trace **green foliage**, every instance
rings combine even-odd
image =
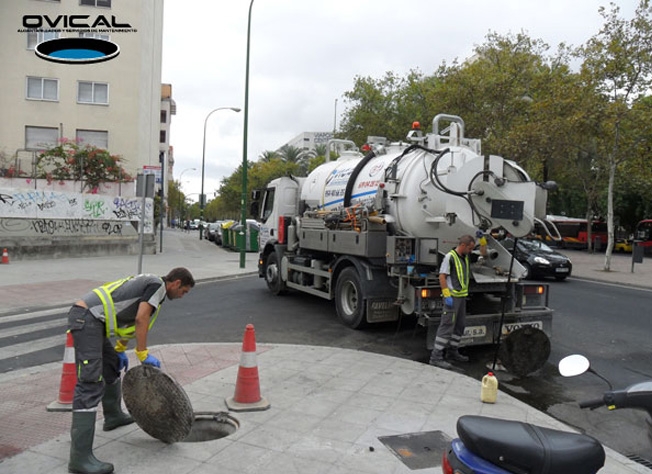
[[[41,153],[37,158],[37,178],[45,178],[50,182],[54,180],[60,181],[67,180],[84,181],[83,189],[95,190],[103,182],[129,182],[134,180],[122,167],[122,157],[110,154],[107,150],[90,145],[83,146],[76,142],[64,138],[55,146]]]
[[[337,137],[350,139],[361,146],[369,136],[383,136],[393,141],[403,140],[414,121],[420,121],[423,130],[429,132],[432,119],[439,113],[458,115],[465,120],[465,136],[482,139],[483,154],[496,154],[515,160],[537,181],[556,180],[559,185],[559,191],[550,193],[548,212],[552,214],[609,216],[613,212],[626,227],[645,217],[652,217],[652,99],[652,9],[647,0],[641,0],[633,19],[620,19],[618,6],[599,9],[606,23],[585,45],[575,49],[561,43],[554,50],[542,40],[530,38],[526,33],[502,35],[491,31],[471,58],[463,62],[444,63],[429,75],[413,69],[403,77],[389,71],[379,78],[356,76],[352,89],[344,94],[347,104]],[[249,188],[262,188],[267,181],[286,173],[308,173],[324,161],[325,149],[301,157],[299,149],[262,153],[259,161],[250,167],[250,176],[259,176],[260,181]],[[240,170],[223,182],[219,197],[224,209],[232,209],[238,217],[241,175]]]

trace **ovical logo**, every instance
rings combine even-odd
[[[120,52],[120,48],[117,44],[106,39],[91,37],[65,37],[47,40],[36,45],[35,54],[40,58],[51,62],[71,64],[85,64],[96,63],[110,60],[118,56]],[[88,15],[74,15],[58,15],[52,18],[47,15],[24,15],[22,19],[23,28],[18,32],[63,32],[77,34],[86,32],[103,34],[114,33],[136,32],[129,23],[119,23],[114,15],[108,18],[103,15],[99,15],[93,19]]]
[[[96,63],[110,60],[118,56],[120,52],[119,46],[111,41],[94,38],[57,38],[40,43],[35,48],[35,54],[42,59],[49,61],[58,63],[77,64],[85,64]]]

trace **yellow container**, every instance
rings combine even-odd
[[[481,401],[485,403],[495,403],[497,398],[498,387],[498,383],[497,379],[492,372],[488,372],[488,374],[484,376],[482,380],[481,395]]]

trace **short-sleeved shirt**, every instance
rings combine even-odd
[[[118,326],[123,327],[130,326],[134,324],[140,302],[147,302],[156,310],[166,297],[166,290],[165,283],[161,277],[150,274],[141,274],[130,279],[120,286],[111,295],[115,308]],[[92,291],[83,296],[82,299],[86,304],[92,314],[101,321],[105,321],[104,308],[100,299],[96,293]]]

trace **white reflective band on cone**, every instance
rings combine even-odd
[[[64,352],[63,363],[75,363],[75,352],[74,347],[65,347]]]
[[[240,366],[244,368],[252,368],[257,366],[256,356],[256,352],[241,352]]]

